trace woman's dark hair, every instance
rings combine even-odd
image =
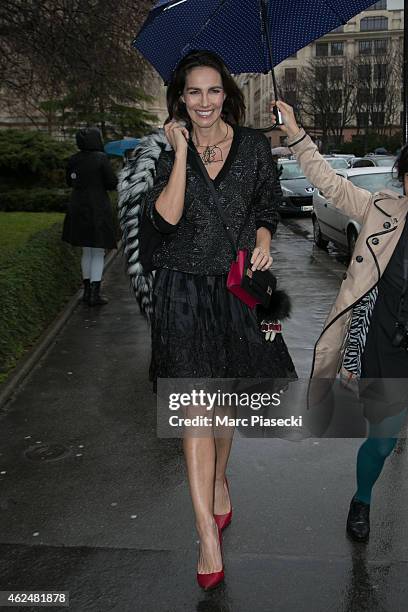
[[[404,145],[401,149],[395,162],[394,166],[397,172],[398,178],[401,183],[404,184],[404,179],[405,173],[408,173],[408,145]]]
[[[185,105],[180,98],[183,93],[185,86],[187,74],[194,68],[199,67],[210,67],[216,70],[221,76],[224,91],[226,98],[224,102],[221,116],[223,120],[230,124],[240,124],[244,122],[245,114],[245,105],[243,95],[221,58],[213,52],[202,50],[192,51],[181,60],[174,71],[167,90],[167,104],[169,116],[169,120],[175,118],[183,120],[191,127],[191,121],[186,109]]]

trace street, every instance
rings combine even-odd
[[[90,309],[80,304],[56,341],[0,415],[0,590],[26,590],[69,591],[72,612],[266,612],[341,611],[400,612],[406,611],[408,551],[408,462],[405,440],[399,442],[375,488],[371,514],[371,539],[367,545],[351,543],[345,535],[345,524],[349,503],[355,489],[355,461],[360,439],[306,439],[298,442],[278,439],[247,439],[237,433],[232,451],[229,474],[234,517],[224,536],[225,583],[219,589],[205,594],[196,584],[197,539],[180,441],[156,438],[155,401],[148,378],[150,351],[149,329],[139,313],[119,255],[105,276],[104,290],[111,302],[106,307]],[[346,259],[332,247],[326,253],[313,245],[311,218],[284,219],[273,243],[274,271],[293,300],[293,317],[284,324],[283,333],[300,377],[309,377],[313,348],[345,271]]]

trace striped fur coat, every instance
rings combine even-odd
[[[157,162],[162,151],[170,148],[164,134],[164,130],[158,130],[157,132],[142,138],[131,159],[126,164],[119,175],[118,189],[118,209],[119,221],[122,233],[122,247],[125,258],[126,269],[133,289],[142,314],[150,320],[152,312],[152,292],[154,272],[145,273],[141,264],[139,254],[139,229],[140,225],[142,196],[152,187],[155,178]]]
[[[372,314],[378,294],[378,290],[376,286],[374,289],[365,296],[362,299],[353,309],[352,317],[347,339],[345,352],[343,360],[343,374],[349,373],[356,377],[361,376],[361,360],[364,349],[371,318]]]

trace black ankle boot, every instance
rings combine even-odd
[[[89,303],[90,295],[90,279],[83,279],[83,292],[82,301],[87,304]]]
[[[101,281],[95,281],[90,283],[90,292],[89,305],[92,306],[100,305],[104,305],[108,303],[108,301],[104,296],[100,295],[100,291]]]
[[[370,509],[370,505],[353,498],[351,502],[347,522],[347,532],[353,540],[361,542],[367,541],[370,533],[370,523],[369,519]]]

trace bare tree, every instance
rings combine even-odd
[[[352,123],[356,112],[356,68],[354,62],[348,58],[314,58],[298,71],[296,86],[297,108],[302,121],[307,125],[314,127],[315,131],[321,135],[323,146],[327,146],[329,138],[337,144],[341,144],[344,129]]]
[[[110,123],[122,108],[134,108],[132,125],[149,120],[149,116],[139,105],[145,101],[140,85],[148,66],[130,45],[153,2],[149,0],[134,2],[130,0],[17,0],[2,0],[0,11],[0,75],[2,79],[1,91],[3,103],[18,101],[22,112],[34,123],[41,116],[45,117],[50,132],[54,127],[55,122],[63,117],[75,116],[81,121],[98,123],[105,133],[112,127]],[[70,114],[63,111],[70,104]]]
[[[357,69],[357,98],[358,104],[357,123],[358,131],[368,134],[372,131],[380,135],[385,135],[387,130],[391,130],[392,126],[399,123],[399,114],[401,94],[402,54],[401,50],[390,49],[383,52],[359,57]]]

